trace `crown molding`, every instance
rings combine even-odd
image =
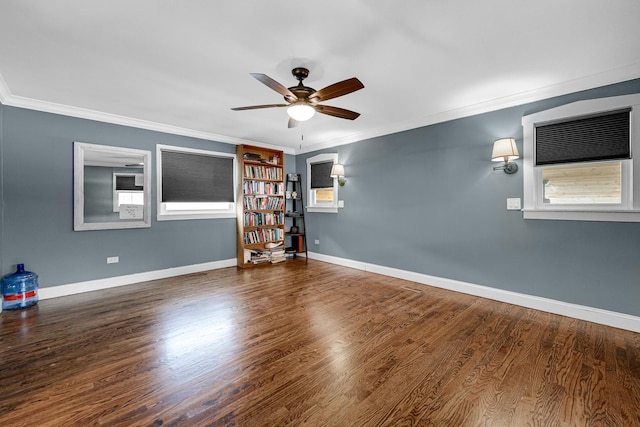
[[[171,134],[236,145],[247,144],[273,149],[282,150],[287,154],[295,154],[295,149],[273,145],[262,142],[233,137],[174,126],[107,113],[29,98],[12,95],[5,81],[0,74],[0,101],[3,105],[50,113],[114,124]]]
[[[640,78],[640,63],[635,63],[631,65],[548,86],[459,108],[430,115],[423,117],[373,129],[369,131],[350,135],[329,141],[304,147],[296,151],[296,154],[302,154],[373,138],[392,134],[462,118],[525,104],[590,89]]]
[[[303,147],[299,149],[269,144],[259,141],[250,140],[179,127],[60,104],[12,95],[4,79],[0,76],[0,103],[5,105],[109,123],[213,141],[237,145],[246,144],[281,150],[292,155],[303,154],[418,128],[457,119],[511,107],[630,80],[640,77],[640,62],[626,66],[532,90],[418,118],[372,129],[364,132],[354,133],[328,141]]]

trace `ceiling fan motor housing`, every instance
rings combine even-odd
[[[307,97],[317,91],[310,87],[304,86],[301,81],[308,77],[309,73],[308,69],[301,67],[296,68],[292,69],[292,75],[299,81],[298,85],[288,88],[298,99],[313,104],[318,102],[311,102],[314,100]],[[292,102],[297,101],[289,96],[285,95],[284,98],[287,102]]]

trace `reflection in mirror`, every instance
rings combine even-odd
[[[87,230],[135,228],[150,227],[150,206],[151,202],[150,181],[150,167],[151,155],[150,151],[74,142],[74,231]]]

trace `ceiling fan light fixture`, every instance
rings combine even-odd
[[[287,108],[287,112],[289,116],[293,119],[297,121],[305,121],[310,119],[315,113],[315,109],[311,106],[304,102],[296,102]]]

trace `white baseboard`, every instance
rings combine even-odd
[[[575,318],[640,333],[640,317],[606,310],[559,301],[490,287],[398,269],[311,252],[308,252],[308,258],[369,272],[463,293],[495,300],[551,313]],[[127,275],[44,288],[40,288],[38,293],[41,300],[127,285],[147,281],[235,266],[236,258],[219,261]]]
[[[178,267],[166,269],[108,278],[75,283],[57,286],[41,288],[38,291],[39,299],[43,300],[46,299],[66,296],[70,295],[122,286],[147,281],[171,277],[193,273],[229,267],[236,266],[236,258],[231,259]]]
[[[465,282],[372,264],[310,252],[308,258],[370,272],[463,293],[499,301],[556,314],[636,332],[640,332],[640,317],[612,311],[569,303],[551,299],[513,292]]]

